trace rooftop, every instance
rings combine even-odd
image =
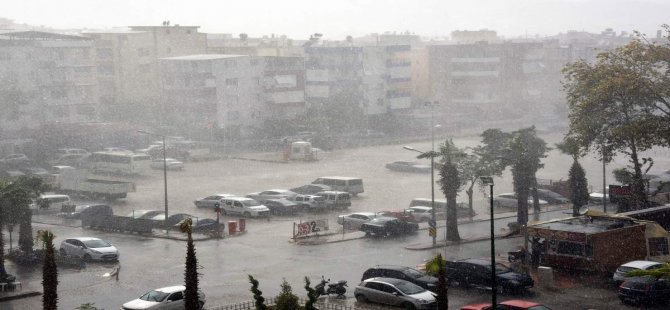
[[[165,60],[207,60],[224,59],[242,57],[249,57],[245,55],[220,54],[198,54],[196,55],[192,55],[172,57],[162,58],[160,59]]]
[[[547,229],[557,231],[574,232],[579,233],[590,234],[599,233],[621,228],[642,225],[630,219],[619,219],[611,217],[583,216],[584,217],[579,217],[557,220],[530,225],[531,228]]]

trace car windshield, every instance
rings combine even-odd
[[[82,241],[87,248],[99,248],[112,246],[109,243],[103,240],[97,239],[92,239],[94,240],[90,240]]]
[[[155,290],[147,293],[140,297],[141,300],[159,302],[161,302],[166,299],[166,297],[170,294],[164,292],[156,291]]]
[[[409,269],[405,269],[404,274],[412,278],[420,278],[424,276],[424,274],[419,271],[414,269],[408,268]]]
[[[246,206],[250,206],[248,207],[254,206],[258,206],[261,204],[258,201],[254,200],[245,200],[241,202]]]
[[[395,284],[396,288],[402,292],[407,295],[411,295],[420,293],[425,291],[425,289],[417,285],[410,282],[403,281]]]

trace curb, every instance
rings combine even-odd
[[[30,291],[28,292],[23,292],[15,294],[8,295],[3,297],[1,293],[0,295],[0,302],[18,299],[42,295],[42,293],[37,291]]]

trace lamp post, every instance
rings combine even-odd
[[[164,208],[165,216],[164,225],[167,233],[168,229],[168,200],[167,177],[166,153],[166,144],[165,140],[166,136],[164,135],[148,132],[143,130],[139,130],[136,132],[140,133],[158,137],[162,138],[162,145],[163,165],[164,187]]]
[[[492,298],[492,307],[495,307],[497,300],[497,295],[495,265],[495,252],[494,229],[494,211],[493,190],[494,184],[492,176],[481,176],[480,179],[484,185],[490,185],[490,229],[491,267]]]
[[[434,195],[434,157],[438,155],[434,150],[429,152],[423,152],[408,146],[403,146],[404,149],[417,152],[427,157],[430,157],[431,161],[431,222],[429,223],[431,227],[435,228],[435,232],[432,236],[432,244],[436,246],[436,237],[437,233],[436,228],[435,200]]]

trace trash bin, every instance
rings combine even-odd
[[[237,231],[237,222],[235,221],[228,221],[229,235],[234,235]]]
[[[240,232],[244,232],[245,231],[246,221],[246,220],[242,218],[240,219],[239,220],[239,230]]]

